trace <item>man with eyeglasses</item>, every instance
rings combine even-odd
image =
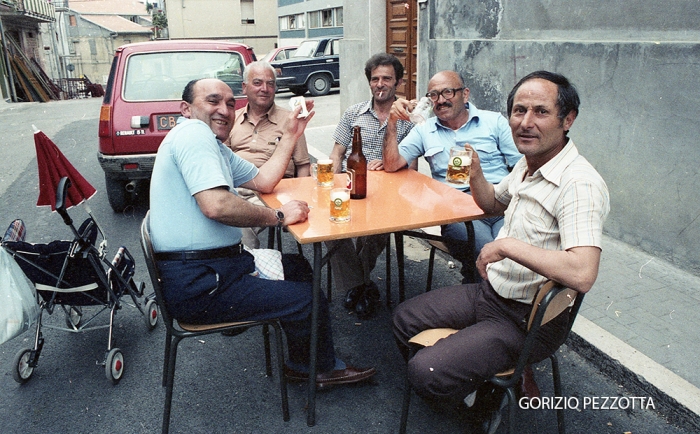
[[[477,152],[484,175],[490,183],[498,184],[522,156],[515,146],[508,122],[500,113],[478,109],[473,103],[468,102],[469,92],[458,73],[451,71],[440,71],[429,80],[427,96],[434,102],[434,116],[421,125],[417,125],[399,144],[396,134],[396,123],[400,120],[409,120],[409,113],[416,103],[400,98],[393,104],[384,140],[383,161],[385,171],[392,172],[405,168],[422,155],[429,163],[433,179],[445,182],[450,150],[454,147],[464,147],[467,143]],[[442,226],[441,232],[446,238],[450,254],[462,263],[463,283],[467,283],[468,269],[464,264],[469,257],[464,246],[467,239],[466,227],[462,222]],[[503,217],[494,217],[473,222],[475,235],[476,256],[486,243],[493,241],[503,224]],[[469,186],[453,186],[469,194]]]
[[[246,66],[243,75],[242,91],[248,97],[248,104],[236,111],[234,125],[229,137],[225,144],[236,154],[259,168],[273,155],[283,134],[286,122],[290,111],[275,104],[276,78],[274,68],[266,61],[255,61]],[[304,133],[302,133],[297,142],[284,174],[284,178],[310,176],[310,159]],[[243,228],[242,243],[251,248],[257,249],[260,245],[257,235],[263,228],[259,227]],[[253,190],[237,188],[239,195],[255,205],[263,205]]]

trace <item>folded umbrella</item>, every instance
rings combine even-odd
[[[35,129],[34,138],[36,150],[39,175],[39,197],[36,206],[51,206],[52,211],[56,211],[56,189],[61,178],[65,176],[71,180],[72,186],[68,191],[66,200],[67,208],[77,205],[90,198],[96,193],[96,189],[81,175],[53,142],[42,132]]]

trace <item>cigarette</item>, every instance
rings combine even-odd
[[[383,91],[380,91],[379,96],[379,98],[381,98],[383,94]]]

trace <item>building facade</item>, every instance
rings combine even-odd
[[[305,39],[327,36],[343,36],[344,16],[343,0],[277,0],[279,40],[280,46],[291,45],[297,45]]]

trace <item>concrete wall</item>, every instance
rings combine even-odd
[[[429,77],[439,70],[454,69],[461,73],[471,91],[471,100],[481,108],[505,112],[507,94],[519,78],[534,70],[545,69],[563,73],[577,86],[582,100],[580,114],[570,134],[583,154],[601,173],[610,188],[612,209],[604,229],[607,234],[692,271],[700,272],[700,196],[696,186],[699,179],[700,151],[696,109],[700,102],[697,80],[700,62],[700,11],[695,0],[678,0],[671,2],[636,0],[605,2],[590,0],[533,0],[526,2],[502,0],[428,0],[427,6],[419,10],[419,94],[426,89]]]
[[[340,109],[341,115],[346,108],[353,104],[369,99],[371,95],[367,79],[364,73],[365,62],[374,54],[385,51],[386,41],[386,5],[384,1],[368,0],[343,0],[344,16],[344,37],[340,44],[340,81],[341,85],[340,102]]]
[[[241,24],[241,9],[239,0],[167,0],[168,31],[171,39],[203,38],[222,39],[245,44],[252,46],[256,54],[261,57],[273,48],[278,39],[277,0],[258,0],[254,2],[254,24]]]

